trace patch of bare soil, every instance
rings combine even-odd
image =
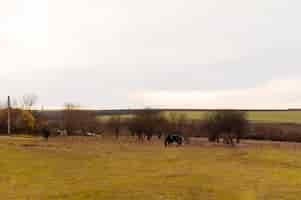
[[[42,145],[34,144],[21,144],[20,146],[29,148],[36,147],[38,147]]]

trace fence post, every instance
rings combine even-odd
[[[8,127],[7,125],[8,130],[7,130],[9,135],[10,133],[11,135],[11,109],[10,96],[8,96],[7,108],[8,112],[8,119],[7,123]]]

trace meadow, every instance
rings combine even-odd
[[[241,145],[234,148],[218,145],[211,145],[204,140],[198,139],[193,140],[191,144],[180,147],[163,148],[162,141],[155,140],[150,143],[138,143],[134,138],[123,137],[118,141],[112,138],[92,137],[51,137],[48,142],[38,137],[27,137],[23,136],[16,137],[0,136],[0,189],[1,199],[95,199],[118,200],[122,199],[153,200],[184,200],[203,199],[234,200],[242,199],[247,200],[260,199],[264,200],[287,199],[301,199],[301,144],[290,143],[262,142],[243,141]]]
[[[248,118],[250,121],[273,122],[281,122],[296,123],[300,123],[301,121],[301,111],[248,111],[247,114]],[[190,119],[204,119],[204,118],[208,112],[202,111],[181,111],[177,112],[171,111],[174,113],[180,114],[184,114]],[[171,112],[164,113],[168,116]]]

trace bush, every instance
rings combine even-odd
[[[30,132],[34,129],[35,125],[35,119],[31,112],[20,109],[11,109],[11,130],[15,132],[22,132],[27,131],[25,132]],[[7,130],[7,113],[8,113],[7,109],[4,109],[0,111],[0,129],[3,130]]]
[[[265,140],[276,141],[301,142],[301,126],[300,124],[296,124],[290,123],[291,124],[285,123],[253,123],[251,124],[250,125],[250,129],[251,131],[243,136],[244,139]]]
[[[237,143],[239,143],[241,138],[246,131],[248,122],[247,119],[246,113],[241,111],[227,110],[223,110],[225,111],[217,111],[210,113],[208,113],[205,119],[205,123],[208,131],[208,140],[211,142],[219,142],[220,137],[222,136],[223,138],[224,143],[234,145],[233,138],[236,138]]]
[[[132,135],[137,135],[139,139],[143,139],[143,135],[144,133],[149,141],[153,137],[151,136],[156,135],[160,138],[162,135],[162,133],[169,129],[169,124],[165,117],[160,111],[149,109],[143,109],[145,110],[138,111],[135,115],[128,123],[129,130],[132,132]]]
[[[91,131],[96,131],[98,124],[95,112],[87,110],[84,110],[80,109],[80,107],[73,104],[66,104],[64,109],[62,112],[62,125],[63,129],[67,130],[67,133],[70,135],[79,134],[83,134],[84,132]]]
[[[114,131],[116,139],[118,139],[119,138],[120,130],[122,126],[121,118],[120,115],[114,116],[113,114],[112,118],[111,116],[107,124],[110,129]]]

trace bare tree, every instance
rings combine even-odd
[[[149,142],[151,140],[153,135],[157,135],[160,138],[165,131],[167,127],[167,121],[160,111],[156,110],[148,109],[143,109],[145,110],[137,111],[129,124],[129,129],[132,133],[137,135],[139,140],[139,141],[143,141],[144,136],[144,134]]]
[[[119,138],[121,127],[122,126],[121,119],[120,115],[116,115],[118,116],[112,116],[109,120],[108,122],[109,128],[113,130],[116,138],[117,139]]]
[[[98,123],[96,118],[96,114],[92,111],[79,109],[81,107],[71,103],[67,103],[62,113],[62,125],[64,129],[66,129],[68,134],[74,134],[79,131],[81,131],[81,133],[91,131],[95,131],[98,127]]]
[[[11,108],[19,108],[19,102],[17,98],[12,98],[11,101]]]
[[[241,138],[245,132],[247,128],[248,124],[246,113],[241,111],[223,110],[225,111],[218,111],[211,113],[207,114],[205,122],[209,133],[209,141],[214,142],[219,142],[219,139],[222,135],[224,142],[224,143],[234,145],[234,143],[233,139],[236,138],[237,143],[239,143]]]
[[[171,127],[173,130],[174,131],[183,131],[183,130],[188,123],[188,118],[186,114],[185,113],[181,113],[171,112],[169,115],[169,116]]]
[[[78,127],[79,129],[78,116],[78,112],[79,106],[77,106],[71,103],[66,103],[64,107],[64,109],[62,115],[62,124],[64,128],[65,129],[66,129],[68,134],[72,134]]]
[[[34,94],[25,94],[22,98],[23,109],[26,110],[31,111],[33,106],[36,104],[38,97]]]

